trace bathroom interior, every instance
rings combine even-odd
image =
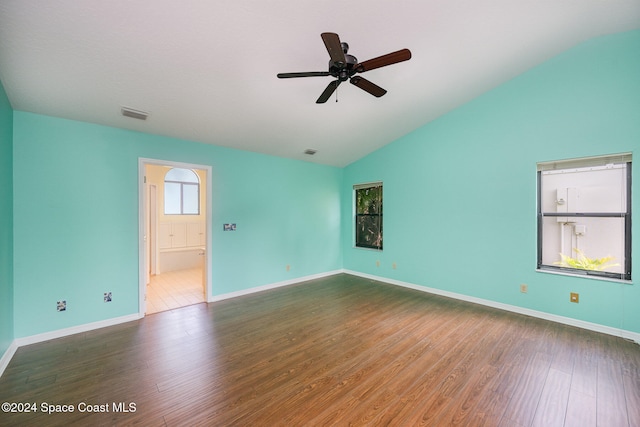
[[[164,165],[146,164],[145,169],[147,198],[147,259],[148,271],[146,293],[146,315],[206,301],[205,283],[206,233],[206,170],[180,168]]]

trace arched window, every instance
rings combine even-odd
[[[199,215],[199,179],[197,175],[193,170],[180,168],[172,168],[165,174],[164,191],[164,211],[165,215]]]

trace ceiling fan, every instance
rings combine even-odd
[[[315,103],[325,103],[341,83],[347,80],[351,83],[374,96],[379,97],[383,96],[387,91],[364,78],[356,74],[408,60],[412,57],[409,49],[404,49],[384,55],[359,63],[355,57],[347,53],[349,48],[348,44],[340,41],[339,35],[333,33],[326,32],[321,34],[322,39],[329,54],[330,58],[328,71],[308,72],[280,73],[276,76],[279,78],[288,78],[311,77],[332,76],[337,79],[330,82]]]

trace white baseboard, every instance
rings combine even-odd
[[[19,347],[67,336],[115,325],[140,319],[140,314],[134,314],[118,317],[90,323],[80,325],[48,332],[25,337],[19,338],[14,341],[17,345]]]
[[[629,331],[547,313],[460,294],[401,281],[350,270],[341,269],[328,272],[306,276],[284,281],[243,290],[214,296],[209,302],[215,302],[290,285],[343,273],[424,292],[478,304],[555,322],[624,338],[640,344],[640,333]],[[11,344],[0,359],[0,377],[19,347],[92,330],[137,320],[144,317],[137,313],[133,314],[44,333],[16,339]]]
[[[386,278],[350,270],[344,270],[344,273],[411,289],[473,303],[542,319],[577,327],[627,339],[640,344],[640,333],[625,330],[570,318],[539,311],[483,299],[433,288],[418,285],[393,279]]]
[[[79,333],[141,319],[143,315],[137,313],[129,315],[90,323],[67,328],[15,339],[0,359],[0,376],[1,376],[19,347],[37,343]],[[294,279],[252,288],[245,290],[215,296],[207,302],[214,302],[276,288],[339,274],[344,272],[344,270],[337,270],[328,272],[301,277]]]
[[[16,351],[18,347],[15,340],[13,340],[6,351],[5,352],[0,359],[0,375],[1,377],[4,372],[4,371],[8,365]]]
[[[59,338],[66,336],[89,331],[128,322],[140,319],[142,317],[138,313],[134,314],[90,323],[30,336],[14,339],[10,346],[5,352],[0,359],[0,377],[3,374],[10,361],[19,347]]]
[[[264,291],[281,287],[330,276],[346,272],[342,269],[328,272],[305,276],[293,279],[260,286],[234,292],[217,295],[215,295],[207,302],[215,302]]]

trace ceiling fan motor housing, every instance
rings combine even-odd
[[[337,78],[341,81],[346,81],[356,73],[355,66],[358,62],[356,57],[352,55],[345,54],[345,64],[336,64],[329,60],[329,74]]]

